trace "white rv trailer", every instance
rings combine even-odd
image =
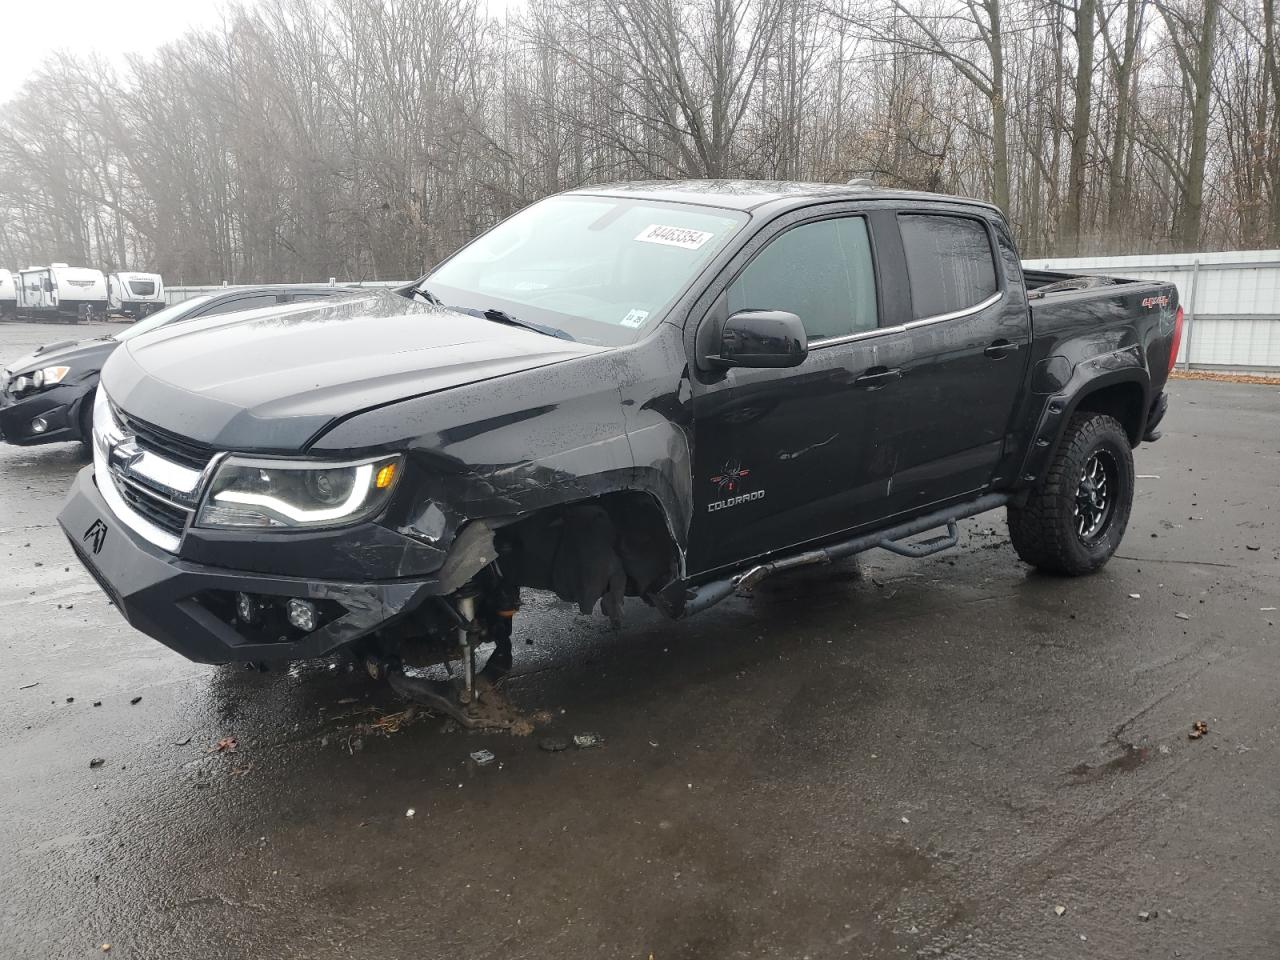
[[[54,263],[46,267],[29,267],[19,272],[17,311],[19,316],[28,319],[56,319],[77,322],[83,319],[100,319],[106,316],[108,301],[106,279],[101,271],[89,268],[71,267],[63,263]]]
[[[15,278],[9,270],[0,268],[0,319],[10,318],[16,316],[17,302],[17,291]]]
[[[135,320],[142,318],[166,305],[163,281],[159,274],[131,272],[118,272],[108,275],[108,290],[109,308],[111,312],[121,314]]]

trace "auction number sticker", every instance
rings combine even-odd
[[[641,242],[654,243],[694,250],[698,249],[715,236],[713,233],[686,228],[675,227],[657,224],[653,224],[645,228],[635,239]]]

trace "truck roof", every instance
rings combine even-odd
[[[747,211],[769,204],[800,207],[818,201],[834,201],[846,199],[906,200],[979,206],[999,212],[998,208],[989,202],[976,199],[917,191],[888,189],[858,182],[843,184],[787,181],[710,179],[706,180],[646,181],[615,183],[581,187],[565,193],[572,195],[587,195],[621,197],[643,196],[647,199],[694,204]]]

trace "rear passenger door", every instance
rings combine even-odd
[[[1029,316],[1016,253],[1003,228],[979,215],[923,207],[897,213],[897,232],[909,287],[910,313],[905,323],[876,339],[874,359],[868,352],[859,359],[895,371],[894,381],[876,394],[873,447],[882,470],[891,475],[881,516],[922,513],[929,507],[988,488],[998,481],[994,474],[1007,440],[1013,411],[1024,383],[1030,336]]]

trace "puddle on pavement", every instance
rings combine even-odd
[[[1122,755],[1101,764],[1093,765],[1083,762],[1072,768],[1069,772],[1080,783],[1096,781],[1112,774],[1132,772],[1150,759],[1153,752],[1151,747],[1137,747],[1132,744],[1124,743]]]

